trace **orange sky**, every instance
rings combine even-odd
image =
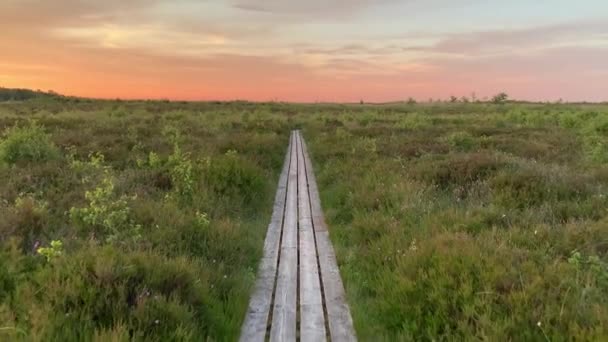
[[[608,6],[602,1],[539,1],[540,5],[521,0],[508,2],[467,0],[460,1],[432,0],[425,2],[402,0],[339,0],[331,2],[312,0],[305,2],[290,0],[211,0],[202,2],[191,0],[107,0],[103,2],[88,0],[3,0],[0,4],[0,86],[51,90],[70,95],[111,98],[231,99],[303,101],[392,101],[414,97],[420,100],[477,94],[481,98],[504,90],[514,98],[534,100],[608,100]]]

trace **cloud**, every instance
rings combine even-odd
[[[163,2],[162,0],[132,0],[128,1],[114,0],[95,1],[91,0],[66,0],[58,1],[36,0],[5,0],[0,3],[0,26],[18,26],[25,29],[29,26],[40,27],[48,25],[88,25],[133,15],[137,17],[139,13],[146,11]]]
[[[54,36],[60,39],[76,41],[86,46],[104,48],[139,48],[145,50],[160,50],[175,54],[192,53],[202,53],[206,48],[225,45],[230,39],[222,34],[200,32],[194,33],[173,30],[162,25],[131,25],[127,26],[118,24],[103,24],[98,26],[58,28],[51,31]]]
[[[295,46],[294,49],[299,53],[318,55],[343,56],[387,55],[401,52],[403,51],[399,46],[393,45],[385,45],[376,47],[373,43],[353,43],[344,45],[332,47],[322,46]]]
[[[608,73],[608,20],[591,20],[515,29],[492,28],[468,32],[436,32],[435,28],[450,29],[449,25],[438,25],[425,31],[411,31],[398,35],[395,29],[383,36],[375,30],[366,31],[367,13],[389,11],[391,6],[406,3],[410,7],[431,6],[412,0],[363,0],[345,1],[245,0],[207,1],[183,0],[105,0],[0,0],[0,43],[3,48],[0,69],[3,82],[82,95],[110,97],[235,98],[314,100],[385,100],[455,94],[464,95],[474,91],[490,94],[501,89],[522,98],[538,95],[544,98],[565,97],[600,98]],[[335,29],[335,34],[324,36],[322,31]],[[328,24],[328,19],[341,21]]]
[[[269,26],[243,23],[224,23],[217,20],[203,20],[200,15],[201,9],[198,5],[205,4],[192,0],[180,0],[169,2],[165,0],[107,0],[103,1],[89,0],[66,0],[58,1],[36,0],[0,0],[0,30],[5,33],[0,38],[0,42],[6,46],[13,44],[33,47],[43,44],[50,51],[72,47],[107,49],[132,49],[144,54],[181,55],[202,55],[224,53],[233,53],[259,49],[260,37],[269,37],[271,30]],[[52,41],[56,44],[46,44]]]
[[[608,30],[608,20],[578,22],[555,25],[512,30],[496,30],[476,32],[461,34],[450,34],[431,47],[427,47],[427,51],[476,56],[487,54],[503,53],[508,54],[533,51],[544,48],[567,45],[582,45],[588,42],[608,44],[608,38],[606,34]]]
[[[233,3],[233,7],[243,10],[276,14],[299,15],[311,15],[311,14],[324,16],[347,15],[361,11],[367,8],[393,2],[398,2],[395,0],[335,0],[331,1],[321,0],[308,0],[304,1],[296,0],[267,0],[263,1],[255,0],[238,0]]]
[[[399,72],[412,69],[397,66],[405,64],[406,66],[417,65],[422,67],[413,70],[433,68],[449,65],[452,61],[462,61],[476,65],[484,61],[496,61],[498,57],[514,60],[537,60],[540,55],[550,64],[560,56],[552,56],[552,53],[565,54],[569,51],[584,50],[591,59],[595,53],[608,47],[608,21],[595,21],[577,22],[512,30],[506,29],[443,34],[435,33],[422,33],[410,34],[401,38],[372,39],[368,41],[350,42],[337,46],[307,44],[294,46],[294,51],[299,55],[312,55],[318,60],[345,60],[345,68],[352,64],[352,60],[370,61],[383,67],[385,71]],[[571,63],[580,65],[583,59],[571,60]]]

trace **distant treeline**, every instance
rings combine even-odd
[[[101,101],[134,102],[149,102],[180,103],[185,104],[189,102],[202,102],[214,104],[233,104],[237,103],[254,106],[261,103],[275,103],[290,104],[290,102],[276,101],[264,101],[260,102],[243,100],[213,101],[214,100],[198,101],[181,101],[165,99],[135,99],[131,100],[111,99],[98,99],[82,97],[61,95],[51,90],[47,91],[26,89],[17,89],[0,87],[0,102],[13,101],[23,101],[33,99],[58,99],[69,102],[88,102]],[[598,102],[589,102],[585,101],[567,102],[560,99],[556,101],[531,101],[519,100],[510,98],[508,94],[502,92],[490,98],[477,98],[474,93],[471,97],[462,96],[462,97],[451,96],[447,99],[431,98],[426,101],[421,101],[420,103],[488,103],[501,104],[508,103],[531,104],[549,104],[547,103],[580,105],[589,104],[608,104],[608,101]],[[359,104],[372,105],[396,105],[407,104],[411,105],[419,103],[418,100],[411,97],[406,100],[400,101],[378,102],[367,102],[361,99]],[[339,105],[349,105],[358,104],[355,102],[345,103],[315,102],[314,104]],[[302,104],[312,104],[314,103],[299,103]]]
[[[13,89],[0,87],[0,101],[20,101],[38,98],[43,98],[60,97],[62,96],[52,91],[45,92],[40,90],[35,91],[28,89]]]

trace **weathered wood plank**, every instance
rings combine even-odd
[[[279,183],[272,217],[265,240],[264,255],[259,268],[258,278],[241,333],[241,341],[264,341],[267,336],[269,319],[271,314],[270,341],[294,341],[298,338],[303,341],[325,341],[328,334],[332,341],[356,341],[351,315],[345,299],[344,289],[322,211],[317,185],[306,145],[299,131],[295,131],[291,134],[289,146]],[[297,320],[298,311],[300,315],[299,326]]]
[[[264,341],[267,329],[268,320],[276,276],[281,232],[285,207],[288,175],[291,158],[293,135],[286,153],[284,165],[279,179],[271,221],[268,227],[264,245],[264,254],[259,266],[258,275],[245,319],[241,331],[240,341]]]
[[[292,132],[292,143],[290,161],[290,166],[288,174],[286,204],[285,208],[283,232],[280,250],[280,257],[276,291],[274,299],[274,304],[270,337],[270,341],[296,341],[297,279],[298,274],[297,265],[297,176],[298,172],[297,157],[297,150],[298,144],[296,138],[295,132]]]
[[[308,178],[310,196],[312,212],[312,219],[314,227],[321,274],[322,284],[324,292],[328,323],[332,342],[351,341],[356,341],[355,333],[349,308],[347,304],[343,286],[340,275],[334,251],[329,236],[322,211],[316,180],[305,142],[302,139],[302,145],[304,157],[304,165]]]
[[[299,258],[300,264],[299,269],[300,288],[300,337],[301,341],[309,341],[314,342],[326,340],[325,320],[323,309],[323,301],[318,269],[317,253],[311,215],[311,209],[309,197],[307,174],[304,165],[304,156],[302,146],[302,140],[298,130],[297,134],[298,148],[297,153],[299,169],[298,170],[298,201],[299,245]]]

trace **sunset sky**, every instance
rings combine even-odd
[[[513,98],[533,100],[608,100],[608,1],[604,0],[425,0],[92,0],[0,0],[0,86],[51,90],[70,95],[111,98],[223,99],[306,101],[387,101],[414,98],[424,100],[476,94],[480,98],[505,90]]]

